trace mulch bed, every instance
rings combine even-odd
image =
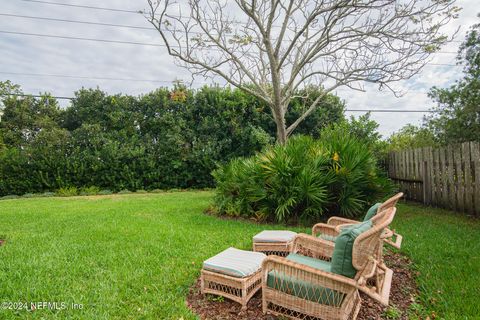
[[[268,320],[279,319],[271,315],[264,315],[262,311],[261,290],[249,301],[247,310],[241,312],[241,306],[237,303],[211,295],[205,296],[200,293],[200,280],[198,280],[195,285],[191,288],[186,301],[188,307],[202,319],[216,320],[225,319],[232,319],[254,320],[259,319]],[[411,263],[408,258],[398,253],[387,253],[385,257],[386,264],[392,269],[394,273],[390,295],[390,306],[394,306],[403,313],[401,319],[408,319],[406,312],[412,302],[418,291],[414,278],[414,272],[411,267]],[[362,293],[362,307],[357,319],[362,320],[367,320],[388,319],[382,315],[386,308]]]

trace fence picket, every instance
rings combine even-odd
[[[457,209],[457,189],[455,183],[455,169],[453,157],[453,148],[451,145],[447,147],[447,164],[449,168],[448,172],[449,190],[448,188],[449,196],[449,205],[446,207],[455,210]]]
[[[472,162],[474,169],[474,186],[475,184],[474,192],[475,208],[475,212],[477,216],[480,216],[480,143],[476,142],[471,142],[471,156]]]
[[[429,147],[405,150],[390,153],[388,157],[388,168],[389,175],[393,180],[397,180],[401,190],[405,192],[408,198],[425,203],[480,216],[480,142],[468,142],[462,144],[452,145],[435,149]]]
[[[473,214],[474,207],[473,204],[472,178],[471,165],[471,161],[470,144],[471,143],[467,142],[462,144],[462,154],[464,166],[464,181],[465,191],[464,189],[465,194],[464,199],[465,197],[465,209],[467,213]]]
[[[461,145],[455,145],[454,148],[455,165],[456,169],[457,192],[458,208],[459,212],[463,212],[465,211],[464,188],[464,182],[462,164],[462,152]]]

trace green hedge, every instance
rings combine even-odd
[[[40,193],[73,187],[80,189],[92,186],[117,192],[121,190],[145,190],[179,188],[200,188],[214,186],[214,181],[211,173],[217,166],[237,157],[248,157],[275,141],[275,127],[267,107],[256,99],[238,90],[208,87],[193,91],[178,86],[170,90],[163,88],[139,97],[124,95],[109,95],[98,89],[82,89],[77,92],[70,106],[61,109],[56,100],[46,95],[41,98],[8,97],[2,100],[4,108],[0,124],[0,154],[0,196],[13,194]],[[338,97],[330,95],[326,97],[320,108],[297,130],[317,137],[319,128],[343,119],[343,104]],[[303,105],[300,100],[293,100],[289,117],[293,118],[302,112]]]

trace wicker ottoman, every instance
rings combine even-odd
[[[201,290],[202,294],[208,293],[222,296],[242,304],[242,309],[246,309],[248,302],[255,293],[260,289],[262,284],[261,277],[261,265],[266,256],[265,254],[257,252],[246,251],[233,248],[229,248],[215,256],[205,261],[201,273]]]
[[[291,231],[275,230],[266,230],[261,232],[253,237],[253,251],[258,252],[262,252],[268,255],[276,255],[285,257],[290,253],[291,249],[291,245],[297,233]]]

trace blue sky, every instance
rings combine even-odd
[[[118,93],[139,94],[148,92],[162,85],[170,85],[174,79],[190,79],[188,71],[177,66],[163,47],[118,44],[12,35],[0,32],[0,80],[10,80],[21,85],[25,93],[50,92],[57,96],[72,96],[74,91],[82,87],[98,87],[110,93]],[[428,89],[433,86],[448,86],[461,76],[461,68],[453,67],[427,65],[420,74],[409,80],[396,84],[405,94],[399,99],[389,92],[379,92],[376,86],[366,86],[366,93],[344,88],[335,91],[346,102],[348,108],[369,109],[427,109],[433,105],[427,96]],[[87,25],[10,17],[0,15],[0,31],[8,31],[47,34],[75,37],[106,39],[147,43],[162,43],[157,31],[149,30]],[[10,14],[122,24],[148,27],[149,25],[141,15],[128,13],[93,10],[49,5],[19,0],[0,0],[0,14]],[[380,124],[380,131],[385,137],[408,123],[420,124],[423,114],[411,113],[375,113],[371,116]],[[476,16],[479,11],[478,0],[461,0],[456,3],[463,8],[458,19],[448,26],[448,32],[453,33],[460,26],[456,40],[462,40],[469,26],[480,21]],[[99,1],[89,0],[75,0],[61,1],[57,2],[134,10],[144,9],[146,1],[110,0]],[[90,77],[159,80],[154,82],[74,79],[26,76],[7,74],[1,72],[72,75]],[[445,54],[437,53],[430,62],[451,64],[455,63],[455,54]],[[441,50],[456,53],[459,43],[450,43]],[[206,82],[201,78],[195,86]],[[348,113],[358,115],[362,113]]]

